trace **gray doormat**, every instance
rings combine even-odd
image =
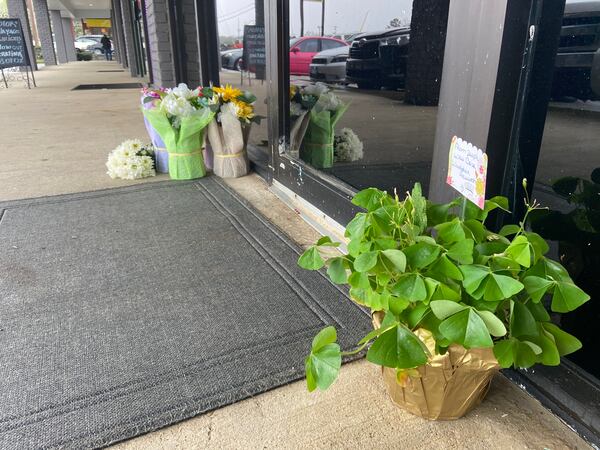
[[[109,84],[84,84],[78,85],[70,90],[100,90],[105,89],[109,90],[114,89],[138,89],[143,86],[139,83],[111,83]]]
[[[217,179],[211,178],[195,182],[167,182],[0,204],[0,448],[79,448],[98,447],[129,438],[240,400],[303,377],[304,359],[315,333],[329,323],[337,326],[342,347],[348,348],[370,329],[368,316],[345,297],[345,293],[329,282],[324,273],[304,271],[295,264],[300,250],[276,228]]]

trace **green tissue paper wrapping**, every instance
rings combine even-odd
[[[172,179],[179,180],[186,180],[200,178],[206,176],[206,169],[203,158],[202,151],[206,126],[212,121],[214,114],[208,108],[196,115],[181,118],[181,125],[179,129],[173,127],[164,111],[157,109],[143,110],[144,115],[161,137],[169,154],[169,174]]]
[[[309,113],[310,117],[308,125],[300,150],[300,158],[314,167],[318,169],[333,167],[334,157],[334,127],[349,106],[345,105],[334,111],[325,110],[318,112],[313,108]]]

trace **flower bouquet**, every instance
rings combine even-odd
[[[106,165],[108,169],[107,174],[113,179],[117,178],[130,180],[148,177],[155,176],[153,153],[154,154],[152,145],[144,145],[140,140],[127,140],[122,143],[112,151],[110,152]]]
[[[335,162],[351,162],[359,160],[363,158],[363,143],[352,129],[348,128],[342,128],[341,133],[335,135],[334,142],[334,158]]]
[[[234,178],[247,175],[249,166],[246,148],[252,121],[258,121],[259,117],[254,114],[254,103],[256,98],[252,93],[235,88],[230,85],[223,87],[210,87],[203,90],[205,97],[212,97],[212,101],[217,107],[219,112],[215,120],[208,125],[208,140],[212,149],[214,159],[213,170],[216,175],[225,178]]]
[[[154,145],[155,167],[156,171],[162,173],[168,173],[168,153],[165,147],[163,140],[144,115],[144,122],[153,147]],[[141,92],[141,101],[143,109],[152,109],[157,108],[161,98],[161,93],[164,93],[165,88],[151,89],[144,87]]]
[[[301,141],[300,152],[300,158],[314,167],[319,169],[332,167],[334,160],[334,127],[348,107],[323,83],[317,83],[298,88],[294,86],[292,90],[291,109],[291,115],[299,117],[306,111],[305,116],[302,120],[307,120],[306,124],[301,123],[298,130],[299,135],[304,131],[304,137],[294,134],[290,135],[292,142]]]
[[[175,88],[159,91],[160,99],[156,99],[157,107],[150,109],[143,109],[143,113],[164,142],[169,155],[168,165],[170,178],[181,180],[200,178],[206,175],[206,169],[202,152],[205,128],[213,120],[214,114],[209,98],[205,98],[201,89],[190,90],[187,85],[181,83]]]

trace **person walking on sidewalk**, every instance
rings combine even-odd
[[[101,43],[103,48],[103,51],[107,61],[112,61],[112,44],[110,39],[105,33],[101,39]]]

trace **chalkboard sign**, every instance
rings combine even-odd
[[[256,72],[256,66],[266,66],[265,41],[265,31],[264,26],[252,25],[247,25],[244,27],[243,48],[243,59],[246,70]],[[260,73],[264,73],[264,71],[259,71]]]
[[[0,69],[22,66],[28,66],[30,65],[21,24],[19,19],[0,18]]]

